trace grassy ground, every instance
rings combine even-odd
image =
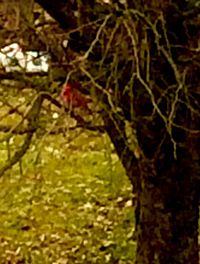
[[[97,263],[101,264],[108,263],[124,264],[133,263],[135,247],[135,242],[131,240],[134,228],[134,214],[131,205],[131,187],[122,167],[117,158],[107,137],[83,132],[78,135],[74,131],[73,140],[60,136],[49,136],[42,142],[36,139],[28,153],[23,159],[21,170],[16,166],[0,179],[0,264],[12,263],[47,264]],[[5,155],[4,147],[1,146],[0,161]]]

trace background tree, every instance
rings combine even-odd
[[[100,1],[50,1],[36,0],[58,22],[68,40],[67,50],[57,49],[53,43],[61,41],[52,37],[54,32],[52,26],[44,27],[37,36],[47,35],[52,42],[45,48],[50,50],[56,62],[65,62],[63,67],[69,80],[81,82],[85,92],[91,95],[94,101],[98,99],[101,115],[104,122],[104,128],[110,137],[138,197],[137,202],[138,225],[137,230],[137,250],[136,263],[188,263],[195,264],[199,263],[198,254],[198,210],[200,170],[199,165],[199,120],[199,94],[200,82],[198,74],[199,70],[199,1],[161,1],[126,1],[122,2],[114,1],[107,3]],[[22,7],[27,6],[22,0]],[[41,91],[38,86],[37,92]]]

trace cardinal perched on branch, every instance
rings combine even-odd
[[[80,84],[76,83],[65,83],[61,92],[61,98],[64,104],[68,109],[72,110],[76,108],[82,109],[88,113],[91,113],[91,109],[89,109],[88,105],[91,101],[92,100],[85,95],[80,92]]]

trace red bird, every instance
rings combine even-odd
[[[80,108],[88,111],[91,112],[91,111],[88,107],[88,103],[92,102],[90,101],[92,100],[88,98],[78,90],[80,86],[79,84],[75,83],[67,83],[66,85],[65,83],[61,92],[61,98],[67,108],[72,109],[76,108]]]

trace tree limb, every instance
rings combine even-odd
[[[73,13],[73,1],[57,0],[56,1],[52,0],[47,0],[49,1],[43,0],[35,0],[35,2],[36,2],[46,10],[60,25],[64,30],[68,29],[72,29],[76,27],[77,23],[76,22],[76,18]]]
[[[35,100],[28,114],[28,124],[29,132],[26,136],[24,141],[20,149],[15,152],[13,156],[9,159],[7,160],[6,164],[2,167],[0,169],[0,177],[9,169],[14,165],[21,160],[21,159],[25,154],[30,146],[34,133],[37,129],[37,122],[41,108],[43,99],[42,96],[39,95]]]

